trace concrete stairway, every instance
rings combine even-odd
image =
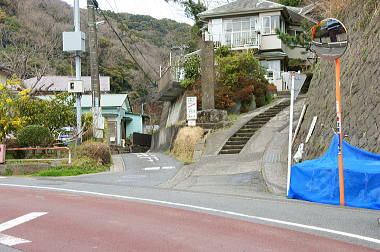
[[[238,154],[243,149],[245,145],[254,134],[259,129],[286,107],[290,105],[290,101],[285,101],[272,107],[260,114],[254,117],[238,130],[235,134],[230,137],[219,153],[220,154]]]

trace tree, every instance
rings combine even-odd
[[[2,142],[8,134],[14,134],[18,130],[22,128],[26,123],[27,117],[23,115],[17,108],[17,104],[21,103],[28,99],[29,96],[28,93],[31,90],[24,90],[17,93],[11,90],[15,90],[17,86],[21,84],[21,80],[14,77],[11,79],[6,81],[6,83],[0,83],[0,142]]]
[[[17,105],[15,105],[21,116],[25,117],[25,125],[39,125],[43,126],[47,128],[52,132],[56,134],[60,133],[63,127],[75,125],[75,120],[74,99],[69,93],[60,93],[43,100],[39,98],[33,97],[28,97],[19,102]]]

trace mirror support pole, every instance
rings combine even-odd
[[[340,82],[340,60],[339,58],[335,60],[336,76],[336,105],[337,115],[336,119],[338,136],[339,137],[338,152],[338,161],[339,177],[340,199],[340,205],[343,206],[345,205],[344,184],[344,176],[343,161],[342,148],[343,143],[342,124],[342,105],[341,101]]]

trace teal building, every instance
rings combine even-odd
[[[102,115],[105,119],[109,133],[109,143],[119,145],[124,145],[126,139],[131,137],[132,133],[136,132],[139,133],[144,133],[145,125],[144,118],[147,118],[140,114],[136,114],[132,112],[132,108],[127,94],[101,94],[101,103]],[[83,95],[81,103],[82,111],[83,114],[87,113],[91,111],[92,103],[92,95]]]

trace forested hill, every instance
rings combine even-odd
[[[60,0],[0,0],[0,64],[14,70],[23,79],[45,75],[75,75],[72,54],[62,52],[62,31],[73,31],[73,8]],[[112,77],[112,92],[132,92],[137,96],[142,97],[156,92],[154,85],[147,79],[158,80],[159,66],[168,62],[169,50],[170,46],[185,44],[189,38],[190,26],[167,19],[158,20],[151,17],[142,15],[122,14],[118,15],[111,11],[106,11],[105,13],[129,49],[147,74],[145,76],[138,68],[106,22],[98,26],[100,70],[101,75],[108,75]],[[89,63],[88,51],[82,55],[82,75],[90,75]],[[81,30],[87,32],[87,12],[84,8],[81,12]],[[97,17],[98,21],[105,20],[99,13]]]

